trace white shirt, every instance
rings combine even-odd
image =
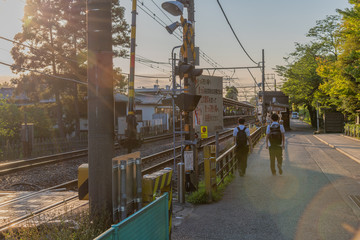
[[[274,125],[279,125],[279,123],[277,122],[272,122],[271,125],[268,125],[266,131],[267,136],[269,133],[270,135],[270,127]],[[282,134],[285,134],[285,130],[283,125],[280,125],[280,130]],[[271,146],[270,141],[268,141],[268,146]]]
[[[235,127],[233,132],[233,136],[236,137],[238,132],[238,127],[239,127],[241,131],[242,130],[246,127],[244,125],[240,125],[237,127]],[[245,131],[246,134],[249,138],[250,136],[250,132],[249,128],[246,128]],[[247,139],[247,143],[249,146],[249,142]]]

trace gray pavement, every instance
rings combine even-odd
[[[323,134],[315,135],[316,138],[321,141],[325,144],[337,150],[357,162],[360,163],[360,140],[337,133],[332,133],[334,134]]]
[[[237,175],[233,182],[228,186],[221,201],[216,203],[191,207],[175,204],[174,225],[172,239],[274,239],[278,240],[287,239],[324,239],[328,240],[357,239],[355,235],[360,235],[360,208],[350,199],[349,195],[360,196],[360,164],[315,138],[309,126],[296,120],[292,122],[292,131],[286,133],[287,146],[284,152],[283,176],[271,176],[268,152],[265,148],[264,139],[256,146],[253,152],[249,157],[246,177],[241,178]]]

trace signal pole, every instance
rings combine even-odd
[[[266,116],[265,101],[265,64],[264,49],[262,49],[262,90],[263,94],[262,99],[262,118],[263,124],[266,120]]]
[[[88,151],[89,173],[89,191],[90,211],[93,217],[102,213],[106,212],[109,222],[112,218],[112,159],[114,155],[114,115],[113,111],[114,107],[113,93],[112,58],[112,38],[111,31],[112,27],[111,20],[111,0],[87,0],[88,60],[88,68],[87,72],[88,78]]]

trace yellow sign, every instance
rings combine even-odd
[[[208,130],[207,126],[201,126],[201,137],[202,139],[207,138],[208,138]]]

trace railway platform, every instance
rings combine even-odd
[[[240,177],[237,173],[234,180],[227,188],[221,201],[210,204],[194,206],[178,206],[178,212],[173,215],[178,217],[172,233],[172,240],[209,239],[267,239],[285,240],[290,239],[325,239],[330,240],[353,239],[360,239],[360,164],[336,149],[351,150],[347,153],[356,156],[360,156],[360,142],[348,139],[338,134],[322,135],[313,135],[310,126],[297,120],[292,123],[292,131],[286,133],[286,148],[284,152],[283,175],[272,176],[270,169],[270,162],[264,139],[260,141],[249,156],[247,171],[245,177]],[[351,140],[351,146],[346,142]]]

